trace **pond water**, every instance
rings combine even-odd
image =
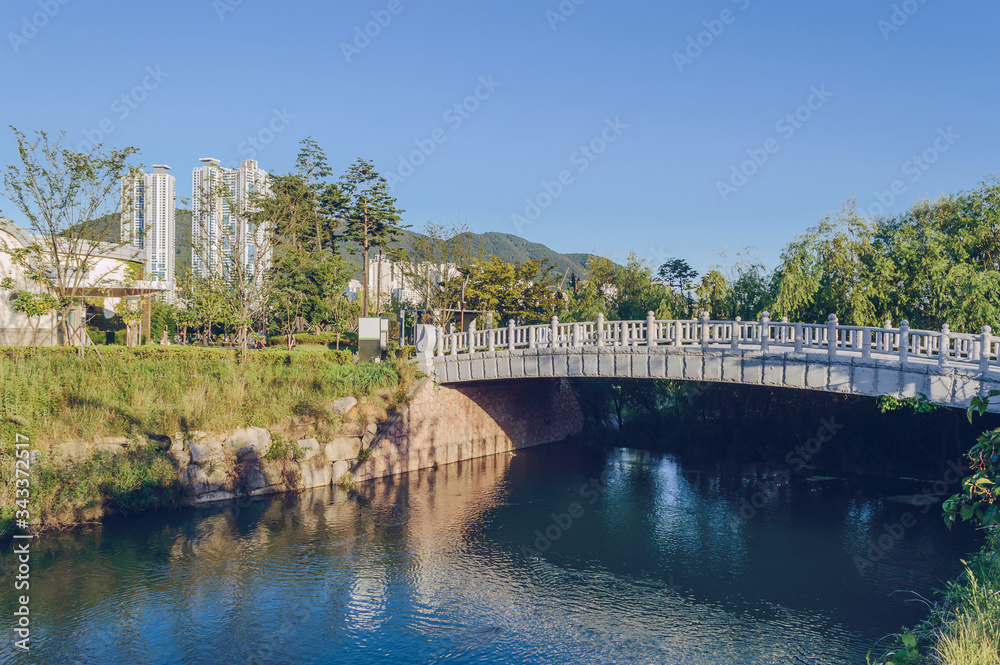
[[[79,663],[663,663],[691,665],[858,664],[878,639],[920,619],[927,610],[917,599],[961,571],[960,557],[978,548],[978,536],[971,530],[946,531],[939,506],[899,498],[933,488],[933,480],[893,488],[845,479],[807,480],[808,470],[686,465],[669,456],[626,449],[597,449],[569,442],[442,467],[391,480],[234,504],[110,519],[100,526],[44,535],[34,542],[31,577],[32,651],[27,662],[7,638],[0,650],[0,662]],[[0,611],[11,618],[15,593],[0,594]],[[5,580],[13,579],[9,544],[2,560]]]

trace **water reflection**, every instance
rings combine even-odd
[[[47,534],[37,545],[32,581],[33,641],[38,662],[66,663],[347,662],[747,663],[864,663],[864,653],[879,637],[919,618],[920,610],[889,594],[900,588],[926,593],[942,578],[957,573],[959,556],[976,547],[973,534],[945,532],[936,511],[895,504],[851,481],[808,482],[764,468],[694,467],[664,456],[623,449],[607,451],[566,444],[457,464],[399,479],[364,484],[350,494],[339,488],[193,511],[162,512],[62,534]],[[864,556],[870,540],[908,510],[918,517],[879,561],[859,572],[854,556]],[[0,661],[13,662],[14,655],[6,643]],[[4,595],[0,608],[9,614],[12,599]],[[753,514],[741,509],[757,494]]]

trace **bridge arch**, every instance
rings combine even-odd
[[[766,311],[760,321],[711,321],[706,314],[696,320],[658,320],[650,313],[646,320],[560,323],[555,316],[550,324],[521,326],[453,333],[423,325],[418,332],[418,363],[442,384],[511,379],[591,377],[682,380],[769,386],[867,396],[891,395],[902,398],[923,395],[938,405],[966,409],[973,397],[1000,388],[1000,338],[994,338],[988,326],[978,335],[951,332],[946,325],[941,331],[911,330],[905,320],[897,327],[842,326],[833,314],[825,325],[771,321]]]

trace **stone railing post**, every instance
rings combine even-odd
[[[869,360],[871,357],[871,349],[872,343],[871,334],[871,330],[866,328],[860,331],[861,356],[863,360]]]
[[[736,351],[739,349],[739,345],[742,335],[742,320],[740,316],[736,316],[732,328],[731,350]]]
[[[838,336],[838,319],[836,314],[830,314],[828,317],[828,353],[830,358],[834,358],[837,354]]]
[[[534,350],[536,347],[536,339],[535,334],[536,328],[533,326],[528,326],[528,348]]]
[[[707,351],[709,344],[709,312],[703,311],[701,317],[701,344],[703,351]]]
[[[675,320],[674,325],[675,333],[673,346],[678,348],[682,346],[683,336],[683,323],[679,320]]]
[[[941,332],[939,336],[938,361],[939,366],[944,367],[948,359],[950,343],[950,326],[946,323],[943,324]]]
[[[770,313],[766,311],[762,312],[760,326],[761,324],[761,329],[760,348],[763,353],[769,351],[770,333]]]
[[[799,354],[803,353],[804,341],[804,327],[802,323],[796,323],[794,330],[794,353]]]
[[[515,328],[516,326],[515,321],[512,317],[508,324],[508,351],[514,351],[515,347]]]
[[[905,364],[908,358],[909,336],[909,326],[908,321],[904,320],[900,322],[899,337],[899,361],[901,364]]]
[[[781,331],[779,338],[781,343],[787,344],[788,338],[789,328],[786,326],[782,326]],[[786,324],[790,321],[787,316],[783,316],[781,320],[782,323]]]
[[[436,334],[435,349],[437,357],[444,357],[444,329],[439,326],[436,329]]]
[[[883,324],[883,332],[881,334],[882,348],[878,350],[892,353],[892,334],[885,331],[892,330],[892,323],[890,318],[886,318]]]
[[[495,351],[496,339],[497,331],[491,327],[487,329],[487,348],[489,352]]]
[[[451,345],[450,354],[453,356],[457,356],[458,352],[459,340],[459,333],[454,332],[454,324],[449,324],[449,330],[451,331],[448,335],[448,339]]]
[[[437,331],[434,326],[426,324],[417,324],[415,332],[415,347],[419,365],[425,374],[430,375],[434,373],[434,356],[440,342],[437,338]]]
[[[475,352],[475,346],[476,324],[474,319],[470,322],[468,331],[469,339],[469,352],[470,354]]]
[[[604,331],[605,322],[603,313],[598,313],[596,323],[596,345],[600,348],[605,346]]]
[[[554,315],[551,322],[551,339],[550,344],[551,348],[558,348],[558,317]]]
[[[647,346],[653,347],[657,345],[656,324],[654,311],[648,311],[647,316]]]
[[[992,328],[987,325],[982,328],[980,344],[980,370],[984,375],[988,373],[992,347]]]

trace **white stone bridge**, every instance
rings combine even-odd
[[[826,325],[771,321],[766,311],[760,321],[714,321],[705,314],[694,320],[656,320],[651,311],[646,320],[561,323],[554,317],[550,324],[508,327],[449,334],[426,324],[418,326],[417,351],[422,369],[444,384],[546,377],[603,377],[668,379],[758,385],[869,396],[890,395],[898,397],[926,396],[932,403],[966,409],[972,397],[1000,387],[1000,337],[994,337],[988,325],[979,335],[952,333],[946,325],[941,331],[911,330],[905,320],[896,328],[887,321],[883,327],[842,326],[833,314]]]

